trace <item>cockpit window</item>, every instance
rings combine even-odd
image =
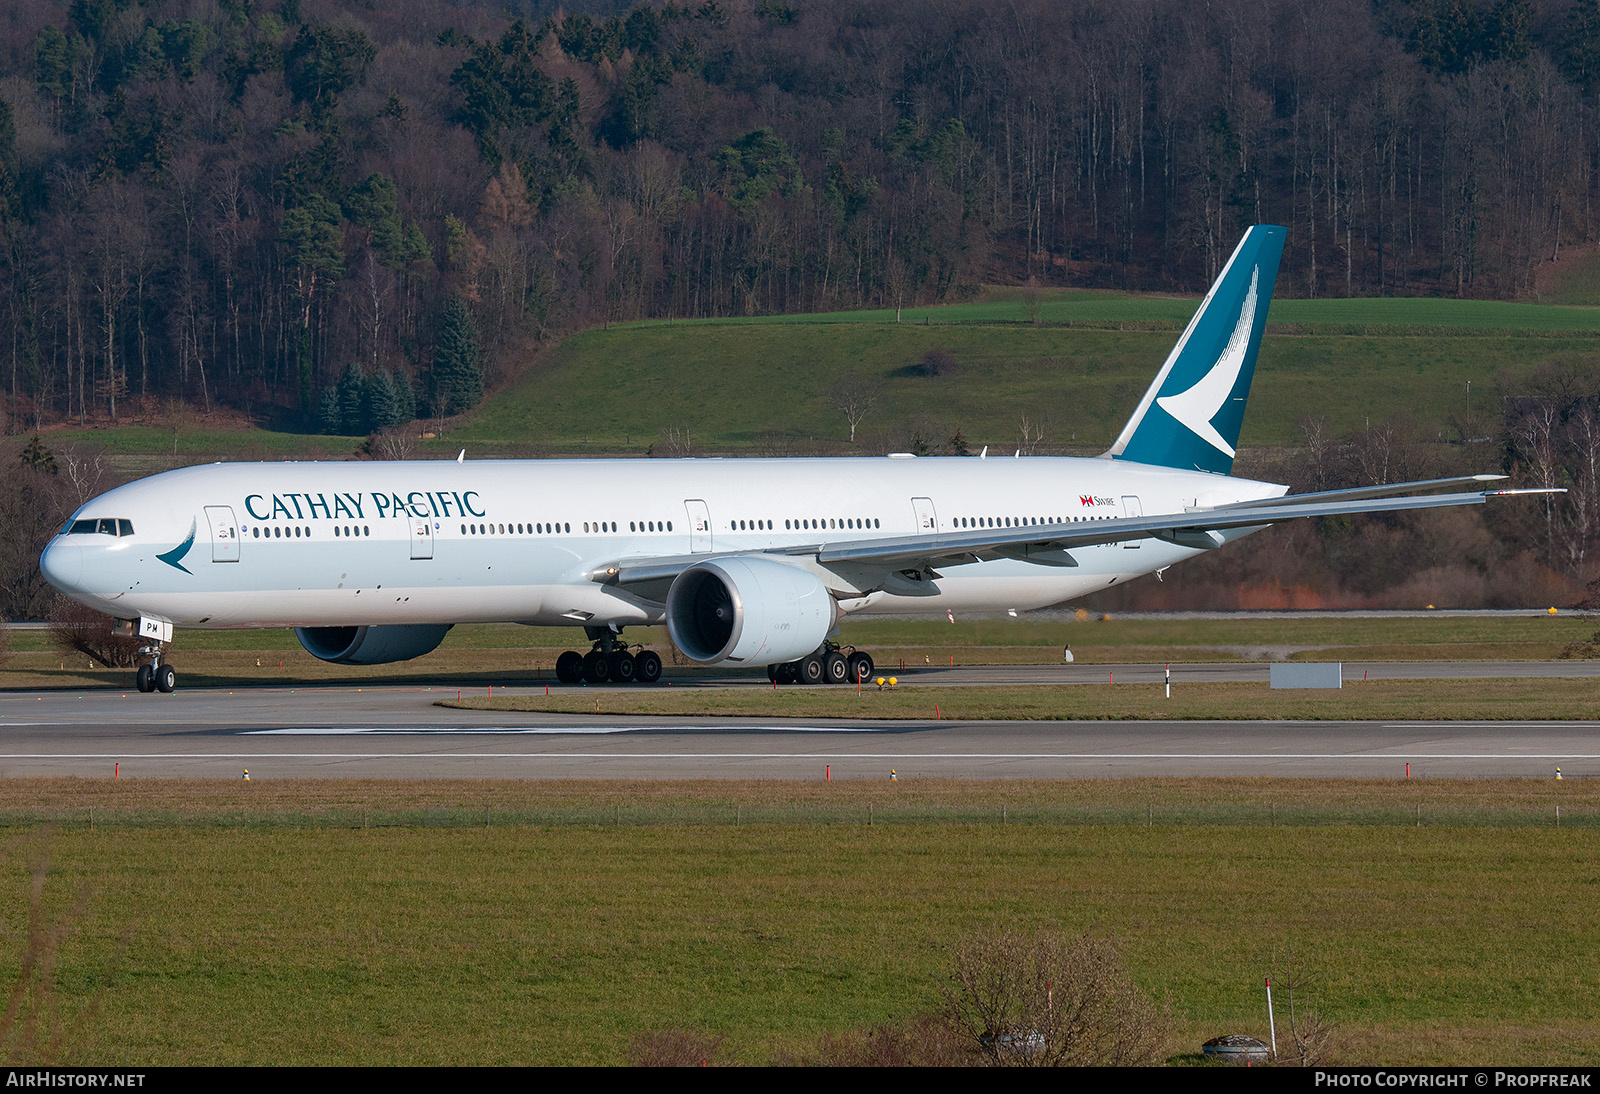
[[[63,530],[63,534],[102,534],[118,537],[133,535],[133,527],[130,520],[119,518],[92,518],[73,521]]]

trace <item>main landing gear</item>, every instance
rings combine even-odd
[[[140,647],[139,654],[149,658],[148,662],[139,666],[135,678],[137,690],[142,693],[160,692],[165,693],[174,692],[176,685],[176,673],[171,665],[162,663],[162,644],[157,643]]]
[[[847,653],[837,643],[825,642],[818,650],[798,661],[768,666],[768,680],[781,684],[856,684],[871,678],[875,667],[870,654],[851,647]]]
[[[631,683],[654,684],[662,676],[662,661],[658,654],[642,647],[631,647],[619,641],[619,631],[590,628],[588,632],[594,644],[586,655],[571,650],[564,653],[556,661],[556,674],[559,681],[568,684],[584,682],[597,684],[609,682],[621,684]]]

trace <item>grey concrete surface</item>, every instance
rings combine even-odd
[[[820,778],[829,765],[835,778],[886,778],[891,767],[903,778],[1055,778],[1232,775],[1401,778],[1409,761],[1413,777],[1549,777],[1558,764],[1569,779],[1600,774],[1600,723],[1170,722],[1070,722],[854,721],[813,724],[798,720],[658,718],[601,719],[449,710],[433,704],[457,689],[366,686],[236,690],[181,689],[171,696],[122,691],[0,692],[0,777],[39,774],[109,777],[118,763],[124,777],[237,777],[246,766],[254,777],[739,778]],[[1373,665],[1368,672],[1452,681],[1499,675],[1596,676],[1597,665],[1556,663],[1461,664]],[[1124,680],[1160,680],[1161,666],[957,669],[966,683],[1021,683],[1115,672]],[[1173,679],[1266,679],[1266,665],[1175,666]],[[939,672],[918,677],[943,684]]]

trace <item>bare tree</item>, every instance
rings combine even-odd
[[[858,425],[877,402],[880,389],[876,382],[858,375],[853,375],[845,378],[835,387],[831,405],[846,418],[850,428],[849,441],[855,443]]]
[[[53,643],[63,652],[80,652],[105,666],[125,668],[137,665],[139,652],[144,643],[136,636],[121,636],[112,634],[112,618],[64,597],[59,597],[49,617],[49,632]]]
[[[373,435],[364,447],[371,455],[373,459],[383,461],[398,461],[415,459],[418,451],[418,438],[408,425],[395,429],[382,431]]]
[[[1171,1016],[1156,1006],[1132,983],[1113,941],[1081,935],[1073,939],[1048,930],[1030,938],[1007,929],[970,937],[955,948],[953,972],[944,988],[947,1016],[954,1026],[979,1042],[996,1064],[1039,1066],[1124,1066],[1155,1063],[1163,1057]]]
[[[1566,537],[1569,560],[1574,572],[1581,574],[1587,558],[1587,547],[1600,530],[1600,411],[1591,400],[1585,400],[1567,422],[1567,443],[1572,452],[1573,483],[1566,501],[1567,523],[1571,533]]]
[[[1019,422],[1020,451],[1028,455],[1033,455],[1044,440],[1045,430],[1044,422],[1039,419],[1034,419],[1024,414]]]
[[[1544,489],[1559,487],[1560,470],[1558,436],[1560,412],[1554,400],[1542,400],[1524,414],[1511,429],[1511,443],[1520,461],[1524,463],[1534,486]],[[1545,516],[1548,557],[1551,564],[1555,565],[1557,549],[1555,508],[1552,495],[1545,495],[1542,500]]]
[[[1338,447],[1330,436],[1325,418],[1303,416],[1298,423],[1303,439],[1301,453],[1303,470],[1301,488],[1307,491],[1320,491],[1332,488],[1335,475],[1334,462]]]
[[[1293,947],[1285,949],[1281,966],[1271,974],[1271,979],[1288,1011],[1288,1044],[1279,1057],[1281,1061],[1303,1066],[1316,1066],[1327,1062],[1336,1034],[1336,1027],[1324,1018],[1317,1002],[1318,987],[1314,973],[1308,970],[1303,960],[1297,960]]]
[[[674,424],[664,430],[661,437],[661,446],[666,449],[668,455],[676,457],[688,457],[693,455],[693,448],[690,433],[688,427]]]
[[[73,509],[104,491],[111,469],[104,453],[83,450],[71,445],[63,445],[57,453],[56,458],[59,478],[64,487]]]

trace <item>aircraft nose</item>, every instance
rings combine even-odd
[[[78,590],[83,568],[82,548],[74,545],[67,545],[57,541],[47,546],[41,555],[40,566],[42,574],[51,585],[63,592],[69,593]]]

